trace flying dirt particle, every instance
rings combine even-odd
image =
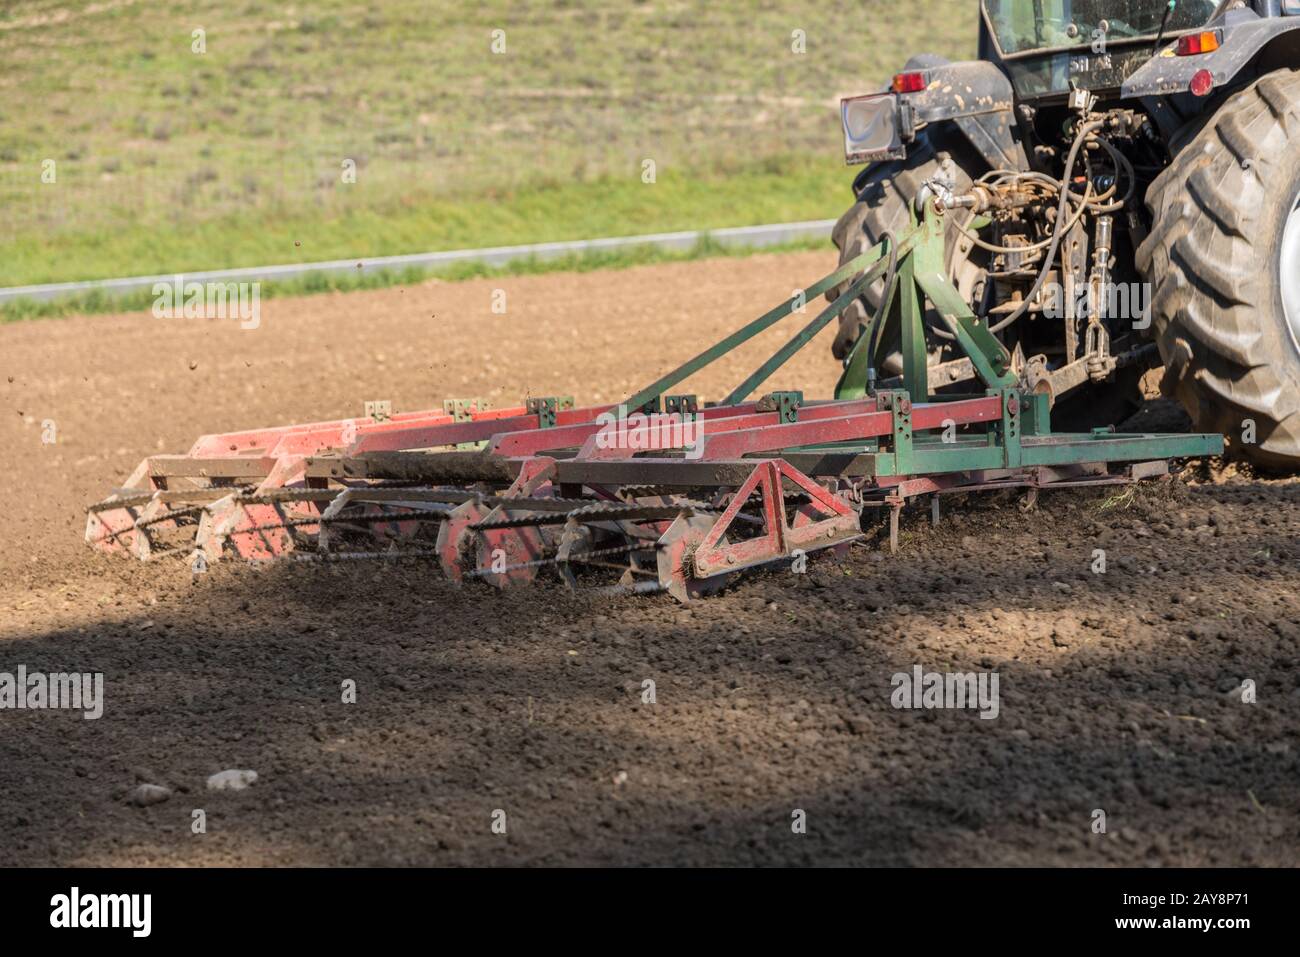
[[[191,360],[188,367],[192,371],[196,370],[198,365],[197,360]]]
[[[296,247],[300,247],[301,245],[301,241],[294,241],[295,248]]]
[[[14,376],[8,376],[7,379],[8,383],[13,383],[14,381]]]

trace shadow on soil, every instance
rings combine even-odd
[[[103,671],[106,703],[101,720],[53,711],[0,711],[0,864],[845,864],[849,865],[1294,864],[1300,847],[1300,787],[1295,749],[1300,727],[1300,545],[1296,486],[1243,485],[1141,495],[1130,507],[1103,509],[1096,493],[1056,493],[1027,517],[1010,500],[958,503],[937,529],[910,523],[899,556],[859,547],[841,561],[811,561],[808,574],[758,574],[687,608],[666,598],[602,600],[565,594],[554,582],[510,594],[448,585],[431,565],[218,567],[196,582],[179,562],[132,571],[126,579],[155,593],[157,605],[70,628],[18,634],[0,642],[0,671]],[[984,721],[974,710],[897,710],[890,705],[891,677],[920,665],[927,671],[997,671],[999,717]],[[259,782],[243,793],[207,792],[206,776],[230,767],[257,770]],[[123,800],[141,780],[175,789],[168,802],[140,809]],[[1256,682],[1257,704],[1230,695],[1245,677]],[[193,809],[205,810],[207,833],[192,834]],[[1092,572],[1095,549],[1107,551],[1107,573]],[[494,811],[505,811],[507,834],[492,833]],[[356,682],[356,704],[342,703],[343,682]],[[1094,810],[1106,812],[1106,834],[1093,833]],[[795,810],[806,812],[806,834],[791,830]],[[643,702],[645,679],[655,682],[655,704]]]

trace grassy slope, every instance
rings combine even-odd
[[[238,0],[62,2],[10,3],[0,14],[0,285],[395,253],[833,216],[841,210],[848,175],[839,160],[835,97],[875,85],[915,49],[967,56],[973,44],[975,8],[964,0],[914,0],[900,21],[897,3],[830,4],[810,2],[649,3],[410,0],[319,0],[297,6]],[[657,183],[641,183],[642,160],[657,162]],[[56,160],[57,183],[39,181],[44,159]],[[207,53],[192,53],[192,30],[205,29]],[[490,52],[493,29],[505,30],[506,53]],[[807,54],[791,52],[792,29],[807,36]],[[356,183],[341,182],[342,162],[356,161]]]

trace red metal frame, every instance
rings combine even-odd
[[[693,562],[696,576],[706,578],[793,556],[796,551],[808,552],[846,543],[860,536],[859,515],[845,501],[820,486],[785,461],[774,459],[758,463],[751,474],[735,491],[728,506],[695,549]],[[765,530],[763,535],[729,543],[722,542],[741,509],[755,491],[760,494]],[[810,498],[810,506],[800,513],[801,519],[791,526],[786,513],[783,480],[790,482]]]
[[[254,467],[244,471],[259,474],[255,493],[305,486],[308,458],[322,454],[360,455],[369,452],[433,448],[486,441],[490,456],[523,459],[526,464],[545,461],[540,452],[580,446],[577,459],[630,459],[641,453],[635,448],[600,448],[601,415],[619,408],[606,405],[556,411],[554,426],[544,428],[541,415],[521,407],[468,412],[468,421],[435,410],[397,414],[384,421],[356,418],[208,435],[196,440],[184,460],[240,460]],[[799,409],[796,422],[782,422],[778,411],[760,411],[756,402],[700,409],[701,445],[690,456],[709,461],[729,461],[764,452],[888,435],[892,427],[892,413],[881,410],[875,399],[809,403]],[[290,520],[308,534],[319,530],[309,521],[321,514],[317,502],[246,503],[229,496],[206,506],[197,545],[214,561],[228,543],[241,558],[272,559],[292,549],[293,535],[281,525]],[[144,558],[153,553],[149,529],[166,529],[174,523],[156,518],[166,510],[160,502],[91,512],[86,539],[106,550],[128,549]],[[915,406],[910,410],[914,430],[940,427],[948,420],[961,424],[994,420],[1000,416],[999,399],[988,397]],[[175,465],[176,456],[157,456],[143,461],[128,481],[128,488],[145,492],[169,488],[166,464]],[[645,445],[653,432],[663,440],[662,424],[673,416],[661,413],[649,423],[623,433],[628,445]],[[400,525],[374,529],[380,541],[413,527]],[[493,533],[491,537],[520,549],[521,536]],[[474,509],[468,509],[453,523],[460,529]]]
[[[757,412],[750,414],[718,415],[704,421],[701,447],[694,456],[711,462],[731,460],[762,452],[887,436],[893,429],[892,412],[881,410],[875,398],[824,403],[800,408],[796,422],[783,423],[777,412]],[[995,396],[940,403],[916,404],[903,409],[910,412],[914,431],[942,428],[948,421],[960,425],[999,420],[1001,416],[1001,400]],[[600,448],[595,428],[586,438],[577,457],[581,459],[623,459],[635,457],[639,452],[630,446],[645,447],[657,427],[649,425],[627,432],[624,437],[629,448]],[[685,442],[667,448],[685,449]],[[631,437],[635,434],[646,441],[637,442]],[[736,407],[721,407],[730,412]],[[661,444],[656,451],[666,450]]]

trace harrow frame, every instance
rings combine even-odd
[[[929,494],[935,521],[941,494],[1024,486],[1031,500],[1041,488],[1124,483],[1167,475],[1169,459],[1222,454],[1222,436],[1203,434],[1052,433],[1048,396],[1020,392],[1007,350],[969,308],[944,274],[944,210],[932,201],[905,236],[887,239],[620,403],[577,408],[569,397],[533,398],[523,406],[489,411],[478,400],[448,400],[440,411],[391,414],[204,436],[184,455],[155,455],[143,461],[121,489],[89,510],[86,539],[96,547],[147,558],[178,550],[215,562],[230,551],[244,559],[378,557],[413,552],[435,557],[452,581],[479,578],[498,587],[526,583],[550,566],[571,586],[582,567],[621,571],[616,590],[668,591],[681,601],[716,587],[740,571],[824,549],[842,548],[863,536],[863,517],[873,509],[888,509],[890,547],[897,549],[899,511],[909,499]],[[884,281],[884,308],[845,361],[833,400],[805,401],[799,391],[750,396],[868,287]],[[715,406],[668,390],[797,311],[802,303],[844,284],[845,290]],[[925,300],[932,303],[969,361],[983,392],[956,395],[931,393],[923,321]],[[873,350],[889,333],[902,344],[903,374],[898,388],[878,388]],[[194,541],[168,546],[166,541],[196,526]],[[606,441],[617,422],[618,443]]]

